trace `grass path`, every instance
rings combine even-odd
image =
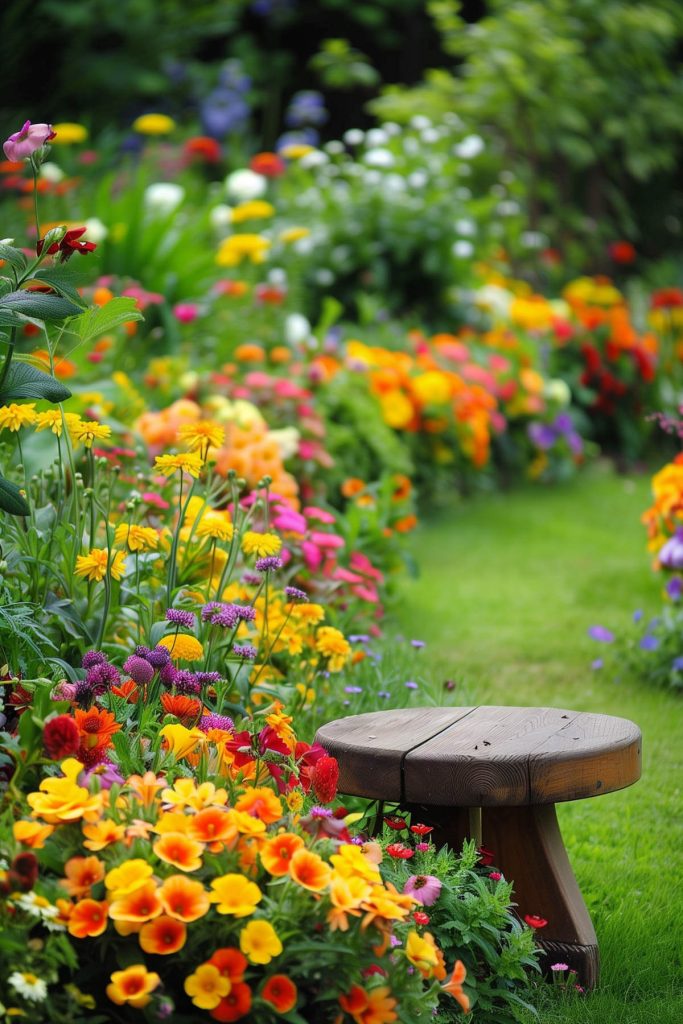
[[[550,1004],[541,1011],[542,1024],[678,1024],[683,1020],[681,956],[683,933],[683,831],[681,827],[681,751],[683,747],[683,699],[611,672],[591,670],[591,662],[604,651],[586,635],[592,623],[627,631],[635,608],[654,615],[659,606],[659,584],[649,571],[640,514],[649,502],[649,479],[618,478],[597,467],[576,480],[553,489],[529,488],[514,493],[482,496],[441,509],[414,535],[413,552],[422,574],[401,585],[397,617],[407,635],[425,640],[425,668],[438,682],[440,703],[538,704],[614,714],[633,719],[642,729],[644,766],[641,782],[624,791],[558,807],[558,816],[575,872],[595,924],[603,960],[600,988],[585,999]],[[440,688],[446,678],[457,681],[453,693]]]

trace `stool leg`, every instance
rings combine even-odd
[[[544,952],[541,958],[542,967],[547,970],[554,962],[563,962],[576,971],[582,985],[590,989],[598,983],[599,960],[597,939],[592,922],[570,865],[558,824],[554,804],[535,806],[509,807],[484,807],[482,811],[482,835],[484,845],[495,853],[495,864],[514,885],[514,897],[520,917],[530,914],[547,919],[548,925],[536,933],[537,942]],[[447,844],[457,851],[469,834],[469,814],[467,809],[420,808],[421,819],[435,826],[433,838],[437,846]]]

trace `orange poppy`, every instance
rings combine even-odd
[[[281,1014],[287,1013],[295,1007],[298,994],[297,988],[290,978],[282,974],[277,974],[268,979],[261,992],[261,998],[272,1004],[276,1011]]]
[[[293,880],[303,887],[314,892],[319,892],[329,884],[331,877],[331,869],[319,855],[304,848],[295,851],[290,860],[289,867],[289,873]]]
[[[148,771],[143,776],[137,775],[130,776],[127,781],[127,786],[143,805],[147,806],[154,802],[158,790],[164,788],[167,784],[166,780],[164,776],[157,777],[154,772]]]
[[[463,1009],[464,1013],[468,1013],[470,1009],[470,1000],[463,990],[462,985],[466,977],[466,970],[464,964],[458,959],[455,964],[451,977],[448,982],[441,987],[441,991],[452,995]]]
[[[108,906],[107,901],[99,902],[88,898],[80,901],[73,907],[67,925],[69,934],[77,938],[93,937],[102,934],[107,926],[107,914]]]
[[[164,862],[169,863],[183,871],[193,871],[202,866],[201,855],[204,848],[202,844],[179,832],[165,832],[153,846],[154,853]]]
[[[103,879],[105,872],[104,866],[100,860],[94,856],[88,857],[72,857],[65,865],[64,869],[66,878],[60,881],[60,885],[73,897],[77,898],[90,896],[91,887]]]
[[[208,807],[199,811],[190,821],[188,833],[191,838],[199,842],[209,844],[210,852],[219,852],[225,843],[231,842],[237,836],[238,831],[229,812],[221,808],[213,807]]]
[[[104,709],[92,706],[89,710],[77,709],[74,713],[74,718],[81,737],[81,746],[87,750],[95,748],[101,749],[112,745],[111,736],[123,727],[115,720],[114,714]]]
[[[128,703],[137,704],[139,697],[139,688],[133,680],[129,679],[117,686],[112,686],[111,691],[115,696],[121,697],[126,699]]]
[[[124,837],[125,829],[123,825],[119,825],[109,819],[105,819],[97,822],[83,825],[83,833],[86,838],[83,844],[84,847],[95,852],[103,849],[110,844],[120,841]]]
[[[124,895],[120,898],[113,901],[110,908],[110,915],[113,920],[132,922],[146,922],[162,914],[163,906],[156,885],[153,880],[149,880],[133,891]]]
[[[166,879],[160,889],[158,895],[164,910],[167,915],[182,921],[189,922],[199,919],[207,913],[210,907],[210,900],[201,882],[189,879],[182,875],[174,875]]]
[[[236,1021],[250,1013],[252,999],[250,987],[244,983],[237,983],[232,985],[230,993],[222,999],[216,1008],[209,1011],[211,1018],[224,1024]]]
[[[270,874],[279,877],[288,874],[292,855],[304,846],[303,838],[295,834],[286,832],[271,838],[266,842],[260,852],[260,857],[263,865]]]
[[[164,914],[143,926],[139,934],[140,947],[149,954],[168,955],[176,952],[184,946],[186,939],[186,927],[184,923]]]
[[[229,979],[233,985],[242,981],[246,970],[248,966],[248,962],[246,958],[239,949],[231,947],[224,947],[215,951],[208,962],[212,965],[217,967],[221,974]]]
[[[278,797],[268,787],[255,787],[246,791],[235,803],[235,810],[245,812],[267,824],[273,823],[281,819],[283,815],[282,806]]]

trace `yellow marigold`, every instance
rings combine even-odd
[[[216,256],[216,262],[219,266],[236,267],[245,259],[249,259],[252,263],[257,264],[264,262],[268,250],[271,244],[269,240],[257,234],[242,233],[229,236],[221,245]]]
[[[291,618],[307,625],[315,625],[323,620],[325,616],[325,611],[323,607],[316,603],[308,602],[304,602],[299,604],[293,604],[291,607]]]
[[[248,556],[254,555],[258,558],[274,556],[278,554],[282,546],[282,541],[278,536],[272,533],[259,533],[252,531],[246,531],[242,538],[242,550]]]
[[[202,458],[198,453],[192,452],[187,453],[173,454],[168,454],[155,457],[155,469],[169,478],[174,472],[178,471],[187,473],[194,478],[198,478],[203,464]]]
[[[174,120],[170,117],[164,114],[156,113],[149,113],[139,117],[133,122],[132,126],[134,130],[142,134],[153,136],[168,134],[174,130],[176,126]]]
[[[179,427],[177,436],[179,441],[185,443],[192,452],[202,451],[206,452],[209,447],[221,448],[225,439],[225,429],[218,423],[212,420],[201,420],[196,422],[183,424]]]
[[[88,131],[85,126],[77,123],[69,122],[64,122],[51,125],[56,136],[50,140],[52,145],[69,145],[84,142],[88,137]]]
[[[36,431],[39,432],[49,428],[55,436],[61,437],[64,423],[61,412],[58,408],[57,410],[47,411],[37,414],[36,425]]]
[[[259,886],[240,874],[227,874],[213,880],[211,884],[212,892],[209,897],[212,903],[216,904],[217,913],[239,917],[248,916],[255,912],[256,905],[264,898]]]
[[[252,964],[266,964],[282,952],[283,946],[274,928],[267,920],[253,920],[240,932],[240,949]]]
[[[451,384],[447,375],[439,371],[428,371],[414,378],[411,383],[412,390],[418,401],[422,404],[444,404],[451,398]]]
[[[8,429],[13,432],[17,432],[23,427],[32,424],[36,421],[37,417],[35,410],[35,403],[19,405],[13,403],[8,406],[0,407],[0,430]]]
[[[208,962],[199,966],[194,973],[186,978],[184,984],[185,993],[191,998],[194,1005],[201,1009],[213,1010],[231,990],[231,982],[228,977],[224,977],[216,966]]]
[[[155,529],[151,527],[146,527],[135,524],[122,523],[117,526],[114,539],[116,544],[125,544],[131,552],[135,552],[157,550],[159,543],[159,535]]]
[[[243,202],[231,210],[231,219],[232,223],[241,223],[248,220],[255,219],[260,219],[272,217],[275,213],[275,207],[270,203],[264,200],[252,200]]]
[[[109,561],[109,550],[93,548],[87,555],[78,556],[76,562],[75,575],[84,577],[91,581],[102,582],[109,568],[110,575],[117,580],[121,579],[126,569],[124,552],[111,550],[111,561]]]
[[[379,396],[382,415],[386,424],[395,429],[402,429],[408,426],[414,416],[413,405],[403,392],[397,389],[393,389]]]
[[[282,231],[279,235],[279,241],[286,243],[292,243],[310,236],[310,229],[300,226],[293,226]]]
[[[161,638],[159,644],[167,649],[174,661],[196,661],[202,658],[204,654],[203,646],[197,638],[189,634],[180,633],[176,634],[170,634]]]
[[[196,528],[195,533],[197,537],[202,538],[206,537],[227,542],[231,541],[234,533],[233,525],[230,521],[228,514],[211,510],[202,517]]]
[[[322,655],[328,659],[328,669],[333,672],[340,671],[344,666],[351,654],[351,647],[341,632],[334,627],[323,626],[318,629],[316,636],[316,648]]]

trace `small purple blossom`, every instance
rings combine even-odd
[[[206,733],[213,729],[231,732],[234,728],[234,722],[230,717],[214,713],[210,713],[201,717],[198,723],[199,729]]]
[[[125,781],[115,764],[110,761],[104,761],[90,769],[81,776],[83,785],[87,787],[94,777],[97,779],[101,789],[108,790],[114,785],[122,785]]]
[[[596,658],[591,663],[591,669],[595,671],[602,669],[604,665],[604,660],[601,658]]]
[[[589,637],[599,642],[606,643],[610,643],[614,642],[615,636],[610,630],[600,625],[590,626],[588,630]]]
[[[82,667],[87,670],[99,664],[101,664],[107,661],[106,655],[99,651],[90,651],[85,653],[82,659]]]
[[[669,598],[673,601],[678,601],[683,593],[683,579],[677,575],[668,580],[666,587],[666,592]]]
[[[307,602],[308,600],[308,594],[302,590],[292,586],[287,586],[285,589],[285,594],[290,601],[295,601],[295,600]]]
[[[411,646],[416,649],[421,649],[426,646],[424,641],[414,639],[410,641]]]
[[[254,660],[256,657],[258,652],[256,646],[249,644],[240,644],[242,645],[234,644],[232,650],[233,654],[237,657],[247,660]]]
[[[377,696],[382,698],[384,699],[388,699],[392,696],[390,692],[385,690],[381,690],[380,692],[379,690]]]
[[[243,584],[248,585],[260,585],[262,581],[260,576],[256,573],[249,571],[245,571],[242,577]]]
[[[331,808],[320,806],[312,806],[309,812],[309,816],[315,818],[329,818],[333,817],[333,812]]]
[[[405,682],[405,687],[411,690],[415,690],[419,688],[419,684],[414,681],[410,680]]]
[[[141,645],[137,645],[134,652],[135,656],[148,660],[152,652],[148,647]]]
[[[651,651],[656,650],[660,644],[659,638],[651,634],[647,634],[641,638],[639,645],[641,649]]]
[[[73,698],[77,703],[88,707],[91,703],[93,699],[94,693],[91,683],[86,679],[82,680],[78,680],[75,684],[74,696]]]
[[[643,618],[643,613],[642,609],[638,609],[633,612],[633,622],[637,623]]]
[[[177,670],[173,684],[177,693],[188,696],[195,696],[199,694],[201,689],[201,685],[197,679],[195,674],[187,670]]]
[[[367,634],[350,634],[348,637],[349,642],[354,643],[366,643],[370,642],[370,636]]]
[[[177,625],[190,629],[194,629],[196,622],[194,614],[192,612],[180,609],[171,608],[166,611],[166,620]]]
[[[220,673],[216,671],[200,671],[195,673],[197,681],[203,686],[219,683],[222,677]]]
[[[255,569],[261,573],[266,573],[270,571],[275,571],[281,568],[284,564],[281,558],[277,556],[269,556],[265,557],[259,558],[255,561]]]
[[[159,677],[163,685],[170,687],[174,685],[178,670],[169,662],[160,670]]]
[[[133,655],[132,654],[123,664],[123,669],[131,678],[136,683],[143,686],[149,683],[153,677],[155,672],[154,668],[147,659]]]
[[[159,645],[154,650],[149,652],[147,659],[154,668],[161,669],[170,665],[171,661],[171,656],[169,651],[166,647]]]
[[[551,965],[550,970],[554,972],[563,972],[569,970],[569,965],[562,963],[558,963]]]
[[[201,614],[201,618],[203,622],[209,621],[217,611],[224,607],[221,602],[211,601],[213,602],[208,602],[202,607]]]
[[[663,546],[659,552],[658,559],[663,569],[675,571],[683,569],[683,528],[679,527],[674,534]]]
[[[363,687],[352,685],[344,687],[344,692],[351,694],[358,694],[363,692]]]
[[[672,664],[672,670],[677,671],[683,671],[683,656],[678,656],[680,657],[675,658]]]

